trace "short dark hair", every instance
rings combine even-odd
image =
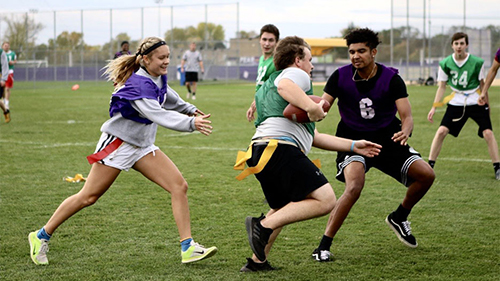
[[[346,40],[347,46],[357,43],[364,43],[371,49],[375,49],[381,42],[378,37],[378,33],[376,33],[370,29],[368,28],[358,28],[349,32],[344,38]]]
[[[278,42],[278,44],[276,47],[273,60],[276,68],[276,70],[282,70],[288,67],[294,63],[296,57],[303,59],[305,56],[304,48],[311,49],[308,43],[303,39],[299,37],[295,36],[288,36]]]
[[[276,41],[280,41],[279,40],[280,33],[279,30],[275,25],[271,24],[266,24],[268,25],[265,25],[261,28],[259,38],[263,36],[261,35],[265,32],[271,33],[275,35],[276,39]]]
[[[128,44],[130,43],[127,41],[122,41],[120,46],[122,47],[123,45]]]
[[[453,43],[453,42],[458,40],[462,38],[465,38],[466,45],[468,45],[469,44],[468,39],[468,35],[466,33],[462,32],[458,32],[454,34],[453,34],[451,42],[452,45]]]

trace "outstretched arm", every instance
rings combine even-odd
[[[381,145],[369,141],[363,140],[352,140],[338,137],[323,133],[319,133],[316,129],[313,142],[313,146],[319,148],[326,150],[335,151],[352,151],[358,154],[363,155],[369,157],[373,157],[379,154],[382,147]]]

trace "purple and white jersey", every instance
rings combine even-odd
[[[330,78],[323,91],[338,99],[338,106],[342,121],[354,130],[361,131],[376,131],[386,127],[392,123],[396,117],[397,110],[395,102],[398,98],[407,97],[406,88],[396,69],[377,64],[378,68],[376,75],[368,81],[363,81],[353,82],[354,67],[349,65],[339,68]],[[393,78],[396,77],[400,78],[394,83]]]
[[[139,113],[132,106],[130,102],[132,100],[138,100],[143,98],[157,100],[161,106],[164,102],[167,90],[167,75],[161,75],[162,83],[162,88],[160,89],[150,78],[138,75],[134,72],[123,86],[119,88],[116,92],[112,94],[109,113],[112,118],[118,111],[123,117],[140,123],[147,124],[154,123],[150,120],[139,116]]]

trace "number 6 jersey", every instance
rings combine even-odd
[[[381,64],[377,64],[378,68],[375,76],[368,80],[357,81],[360,77],[352,77],[356,69],[351,65],[347,65],[339,68],[331,75],[323,91],[338,100],[338,106],[342,121],[352,129],[359,131],[376,131],[384,128],[391,124],[396,117],[397,110],[395,101],[400,98],[405,98],[408,96],[405,83],[399,75],[396,69],[387,67]]]

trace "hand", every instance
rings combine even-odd
[[[358,140],[360,141],[355,141],[354,146],[354,151],[355,153],[369,157],[373,157],[379,155],[380,152],[382,147],[381,145],[369,141],[363,140]]]
[[[488,103],[488,92],[483,92],[485,93],[482,93],[478,99],[478,105],[483,106]]]
[[[429,122],[433,123],[433,116],[435,112],[435,107],[432,107],[428,114],[428,117],[427,118]]]
[[[311,122],[317,122],[322,120],[326,117],[327,113],[323,111],[323,105],[325,101],[323,100],[322,100],[317,104],[311,101],[315,106],[311,107],[311,110],[307,111],[307,114]]]
[[[247,111],[246,114],[247,120],[250,122],[254,120],[255,118],[254,113],[255,115],[256,108],[255,101],[253,101],[251,105]]]
[[[201,133],[207,136],[211,134],[212,132],[213,127],[209,124],[211,124],[211,121],[207,119],[212,115],[208,114],[206,115],[201,115],[196,117],[195,120],[195,124],[196,130],[197,130]]]
[[[409,139],[409,134],[407,134],[403,131],[398,131],[400,132],[396,132],[391,139],[395,142],[400,142],[401,145],[406,145],[407,143],[408,137]]]

